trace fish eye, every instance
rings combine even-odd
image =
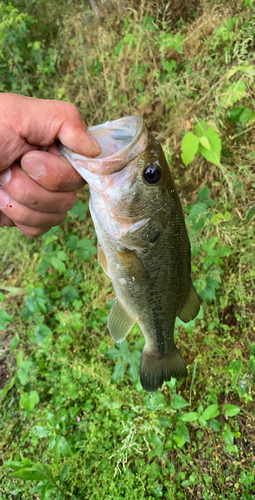
[[[154,163],[149,165],[145,168],[144,173],[144,177],[147,182],[151,184],[153,184],[157,183],[160,179],[161,173],[157,162]]]

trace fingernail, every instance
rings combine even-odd
[[[0,209],[6,209],[9,203],[11,198],[9,194],[3,189],[0,188]]]
[[[0,174],[0,186],[4,186],[9,183],[9,182],[11,179],[11,169],[10,168],[3,170]]]
[[[96,138],[92,135],[92,134],[88,129],[87,135],[88,133],[88,136],[91,141],[96,147],[99,152],[97,153],[100,154],[102,150],[102,149]]]
[[[31,177],[37,179],[44,175],[45,171],[45,165],[40,161],[34,158],[28,157],[29,158],[24,158],[22,161],[22,167],[25,172]]]

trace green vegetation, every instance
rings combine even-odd
[[[183,203],[192,247],[192,265],[193,281],[202,301],[199,317],[188,324],[176,321],[176,340],[190,373],[185,381],[172,380],[155,393],[147,394],[141,388],[138,375],[143,339],[137,325],[123,344],[114,346],[107,329],[107,319],[114,295],[111,283],[96,261],[96,237],[88,211],[88,187],[79,192],[79,201],[69,213],[64,223],[37,240],[30,240],[14,228],[1,228],[0,357],[0,500],[116,499],[255,500],[255,480],[255,334],[254,313],[255,273],[254,269],[255,171],[254,59],[255,5],[252,0],[196,2],[128,2],[129,8],[121,14],[114,10],[104,20],[96,19],[86,2],[15,1],[0,4],[0,90],[41,97],[69,100],[76,104],[89,125],[140,113],[163,146]]]

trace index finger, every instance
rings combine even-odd
[[[85,183],[85,182],[70,164],[63,156],[41,151],[31,151],[24,155],[21,160],[21,167],[29,176],[46,189],[50,191],[71,191],[82,187]]]

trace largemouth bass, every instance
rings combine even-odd
[[[94,159],[84,157],[75,153],[62,145],[61,149],[64,155],[72,165],[89,184],[90,192],[90,210],[98,238],[98,260],[103,269],[112,281],[117,297],[109,315],[108,326],[111,335],[115,342],[122,342],[137,321],[145,339],[145,344],[142,354],[140,368],[140,378],[142,387],[148,391],[154,391],[161,387],[164,381],[187,376],[186,366],[174,341],[174,324],[177,316],[186,323],[198,315],[200,302],[191,280],[191,252],[181,204],[173,179],[160,144],[147,130],[143,119],[138,116],[124,118],[89,128],[102,147],[101,155]]]

